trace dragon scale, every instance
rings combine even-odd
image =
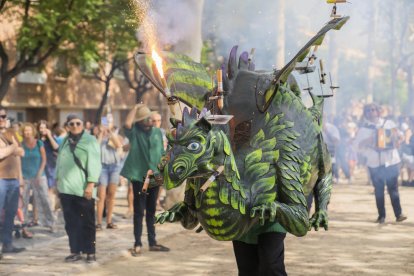
[[[299,236],[306,234],[309,227],[309,221],[307,213],[307,205],[303,190],[311,191],[317,181],[310,176],[319,174],[319,164],[310,160],[318,160],[317,155],[321,155],[320,126],[315,121],[311,111],[304,107],[299,97],[285,87],[280,87],[269,110],[256,120],[262,123],[259,129],[252,129],[252,136],[249,143],[243,146],[234,154],[227,134],[221,129],[211,125],[203,119],[197,120],[195,112],[184,111],[183,126],[178,126],[176,139],[172,139],[173,149],[170,155],[170,160],[164,171],[164,177],[167,188],[175,187],[187,178],[186,197],[183,204],[179,204],[180,208],[190,208],[186,215],[193,216],[191,226],[196,227],[195,221],[199,222],[210,236],[218,240],[232,240],[240,238],[247,233],[252,226],[270,217],[285,227],[287,231]],[[224,172],[204,192],[200,191],[200,187],[220,165],[224,165]],[[328,201],[330,188],[326,188],[319,197],[321,202]],[[288,204],[279,202],[278,198],[283,198],[285,203],[288,196]],[[179,213],[183,210],[173,210]],[[192,228],[187,225],[183,224],[187,228]],[[239,170],[244,172],[241,176]]]

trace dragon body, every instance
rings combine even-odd
[[[164,183],[168,190],[186,183],[185,198],[167,211],[156,216],[159,223],[180,221],[185,228],[193,229],[199,224],[215,240],[241,240],[259,225],[280,225],[282,229],[297,236],[304,236],[311,228],[328,227],[327,207],[329,202],[332,182],[331,163],[328,152],[321,133],[323,98],[311,94],[314,104],[310,109],[303,104],[296,82],[290,74],[297,62],[302,62],[312,46],[320,45],[326,33],[332,29],[339,29],[349,18],[341,18],[330,21],[282,70],[270,72],[255,71],[246,52],[242,53],[237,61],[237,46],[231,50],[227,71],[224,75],[224,107],[221,113],[235,115],[228,125],[213,124],[199,112],[203,106],[208,106],[207,96],[214,91],[207,81],[207,75],[203,73],[199,65],[180,56],[166,55],[173,62],[166,62],[167,80],[172,91],[184,102],[193,107],[191,111],[184,109],[182,121],[171,120],[176,130],[175,135],[169,135],[171,150],[163,165]],[[143,54],[135,57],[141,70],[154,84],[158,83],[149,58]],[[315,213],[309,219],[307,199],[311,192],[315,199]]]
[[[164,170],[164,181],[167,189],[173,188],[187,179],[185,197],[183,201],[158,217],[159,222],[180,220],[185,228],[192,229],[199,223],[210,236],[218,240],[233,240],[242,238],[256,223],[263,223],[267,220],[279,222],[288,232],[298,236],[304,236],[310,228],[307,207],[306,195],[315,190],[317,197],[317,214],[314,220],[315,225],[326,225],[326,210],[329,199],[331,186],[331,170],[329,157],[322,139],[320,126],[314,119],[312,112],[303,105],[301,99],[286,87],[281,87],[275,97],[268,111],[254,118],[251,138],[234,153],[227,133],[220,127],[210,124],[205,119],[198,120],[195,112],[184,111],[183,126],[178,126],[176,139],[171,140],[173,147],[170,160]],[[225,167],[223,173],[216,178],[205,191],[200,190],[202,186],[220,165]]]

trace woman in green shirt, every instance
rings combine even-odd
[[[96,241],[94,187],[98,181],[101,170],[100,149],[99,145],[95,137],[89,134],[84,131],[83,121],[75,114],[72,114],[67,117],[67,123],[69,127],[69,131],[68,135],[63,142],[60,148],[57,161],[57,184],[65,221],[65,228],[68,235],[71,254],[64,259],[68,262],[74,262],[82,259],[81,252],[87,254],[86,262],[92,262],[96,261],[95,252]]]

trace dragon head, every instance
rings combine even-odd
[[[170,121],[176,129],[175,135],[167,135],[171,148],[164,169],[164,183],[167,189],[171,189],[180,186],[188,177],[201,177],[214,171],[214,166],[212,162],[215,154],[214,146],[215,136],[210,123],[205,118],[197,119],[197,110],[194,108],[189,112],[186,107],[183,112],[183,117],[181,123],[173,119]]]

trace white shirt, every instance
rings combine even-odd
[[[375,137],[377,134],[377,129],[380,128],[389,129],[393,129],[397,127],[397,126],[393,121],[380,118],[377,124],[371,124],[375,128],[361,127],[357,133],[353,145],[356,151],[357,151],[364,155],[367,159],[367,166],[370,168],[376,168],[380,166],[384,166],[386,167],[398,164],[401,160],[397,149],[381,150],[375,149],[375,144],[371,145],[364,145],[362,142],[368,139],[372,139],[373,143],[375,143]]]

